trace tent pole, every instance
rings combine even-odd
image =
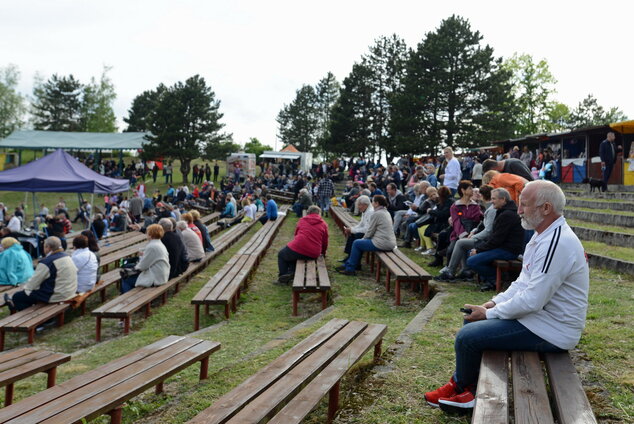
[[[32,192],[32,196],[33,208],[34,222],[35,220],[37,211],[36,200],[36,196],[35,192]]]

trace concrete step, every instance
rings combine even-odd
[[[634,227],[634,215],[626,215],[614,214],[599,212],[594,212],[578,210],[567,208],[564,213],[566,218],[575,219],[608,225],[628,227]]]
[[[568,197],[566,201],[566,205],[570,207],[586,208],[597,209],[605,209],[617,211],[634,212],[634,203],[624,201],[622,202],[594,200],[577,199],[572,197]]]
[[[634,193],[634,185],[616,185],[608,184],[608,192],[612,191],[615,192],[625,192]],[[579,190],[584,190],[589,191],[589,184],[581,184],[561,183],[560,186],[563,190],[572,190],[570,191]]]
[[[625,261],[591,253],[587,253],[590,268],[595,267],[608,269],[620,273],[625,274],[634,275],[634,262]]]
[[[634,248],[634,234],[619,233],[595,229],[579,226],[571,226],[576,235],[582,240],[601,242],[613,246]]]
[[[590,192],[587,190],[563,190],[567,198],[573,198],[577,197],[586,198],[591,198],[599,200],[605,199],[606,200],[612,200],[614,199],[634,202],[634,193],[626,192],[603,192],[603,193],[595,191],[596,192]]]

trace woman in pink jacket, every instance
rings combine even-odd
[[[295,232],[294,239],[285,247],[278,252],[278,284],[288,284],[294,277],[296,261],[300,259],[308,260],[315,259],[321,255],[325,255],[328,247],[328,226],[321,217],[321,210],[317,205],[312,205],[307,210],[307,215],[299,220]]]

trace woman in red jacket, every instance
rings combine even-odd
[[[312,205],[307,210],[307,215],[299,220],[296,227],[294,238],[289,244],[278,252],[278,284],[288,284],[294,277],[296,261],[300,259],[308,260],[315,259],[321,255],[325,255],[328,247],[328,227],[321,217],[321,210],[318,206]]]

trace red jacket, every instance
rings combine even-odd
[[[294,239],[287,245],[290,249],[299,254],[314,258],[318,258],[321,254],[325,255],[328,247],[328,227],[319,214],[309,214],[299,220],[296,227]]]

